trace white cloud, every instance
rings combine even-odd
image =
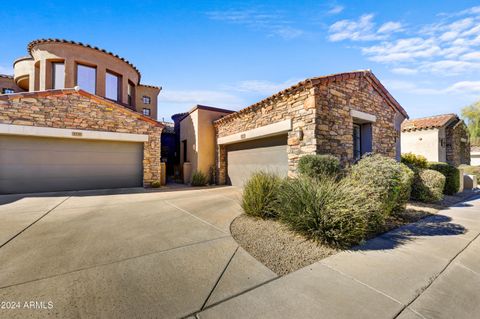
[[[448,92],[452,92],[480,94],[480,81],[462,81],[456,83],[452,85],[445,90]]]
[[[215,11],[207,12],[206,15],[212,20],[221,21],[234,24],[242,25],[250,29],[259,30],[270,36],[278,36],[287,39],[291,39],[299,37],[304,34],[304,31],[294,26],[292,22],[285,18],[283,14],[277,12],[267,13],[252,9],[248,9],[246,10],[235,10]]]
[[[357,20],[342,20],[335,23],[329,29],[329,41],[373,41],[374,43],[360,48],[363,55],[367,56],[369,60],[392,66],[392,72],[399,74],[417,74],[407,70],[417,70],[421,72],[448,76],[478,72],[480,68],[480,6],[450,14],[442,14],[438,21],[432,24],[411,26],[407,28],[400,23],[392,21],[384,23],[376,30],[373,14],[363,15]]]
[[[374,14],[366,14],[361,16],[358,20],[349,20],[347,19],[338,21],[331,25],[329,29],[329,40],[335,42],[344,40],[359,41],[368,41],[375,40],[383,38],[376,34],[373,29],[375,25],[374,25],[373,21]]]
[[[403,68],[399,67],[400,68],[393,68],[392,71],[394,73],[404,75],[411,75],[419,73],[417,69],[406,68]]]
[[[341,13],[344,9],[344,6],[338,5],[336,5],[332,7],[327,13],[333,15]]]
[[[13,75],[13,68],[10,66],[7,67],[7,66],[0,64],[0,74]]]
[[[270,95],[287,88],[299,82],[299,80],[295,79],[290,79],[280,83],[275,83],[270,81],[260,80],[250,80],[242,81],[233,86],[229,86],[226,88],[242,92],[246,92],[259,93],[263,95]]]
[[[164,89],[159,96],[159,100],[163,103],[167,103],[180,104],[188,106],[192,106],[197,104],[201,104],[222,107],[232,107],[239,106],[243,105],[243,100],[239,97],[226,92],[221,91],[201,90],[172,90]]]
[[[378,33],[384,33],[399,32],[403,30],[403,27],[401,23],[397,22],[390,21],[390,22],[385,23],[378,29]]]

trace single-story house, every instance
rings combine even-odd
[[[211,174],[215,171],[215,130],[213,124],[214,121],[224,116],[232,113],[234,111],[208,106],[200,105],[196,105],[188,112],[183,114],[178,121],[179,129],[179,151],[180,165],[182,168],[184,182],[189,183],[193,172],[199,171],[212,178]]]
[[[408,115],[402,107],[392,96],[369,69],[311,78],[305,80],[237,112],[223,116],[214,122],[216,134],[216,157],[217,183],[224,184],[242,185],[253,172],[259,170],[271,171],[284,176],[295,176],[299,158],[307,154],[331,154],[336,156],[344,163],[353,162],[369,151],[400,159],[400,132],[401,124]]]
[[[473,166],[480,166],[480,146],[472,146],[471,149],[470,155],[471,159],[471,163],[469,163]]]
[[[442,162],[446,162],[455,166],[463,164],[470,165],[470,142],[467,128],[464,122],[455,114],[443,114],[434,116],[407,120],[402,125],[401,149],[403,153],[412,153],[426,157],[428,161]]]
[[[102,97],[84,91],[78,88],[70,89],[57,89],[0,95],[0,194],[127,187],[148,186],[153,182],[160,180],[160,137],[163,125],[147,116]]]

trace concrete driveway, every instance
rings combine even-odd
[[[41,318],[50,317],[73,318],[176,318],[185,317],[274,279],[276,275],[243,251],[230,236],[229,225],[234,218],[241,213],[239,191],[232,187],[203,189],[181,188],[150,192],[139,189],[22,196],[0,196],[0,302],[4,302],[0,309],[0,318]]]

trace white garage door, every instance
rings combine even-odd
[[[21,193],[108,188],[133,187],[142,186],[143,168],[143,143],[65,139],[22,136],[0,135],[0,193]]]
[[[270,137],[233,144],[227,146],[227,166],[228,176],[227,181],[231,184],[237,186],[242,186],[249,177],[255,172],[260,170],[274,173],[280,176],[287,176],[288,170],[287,141],[287,135],[280,135],[278,136]]]

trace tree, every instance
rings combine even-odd
[[[479,101],[469,106],[463,108],[461,112],[463,117],[466,121],[472,143],[473,144],[480,144],[480,101]]]

